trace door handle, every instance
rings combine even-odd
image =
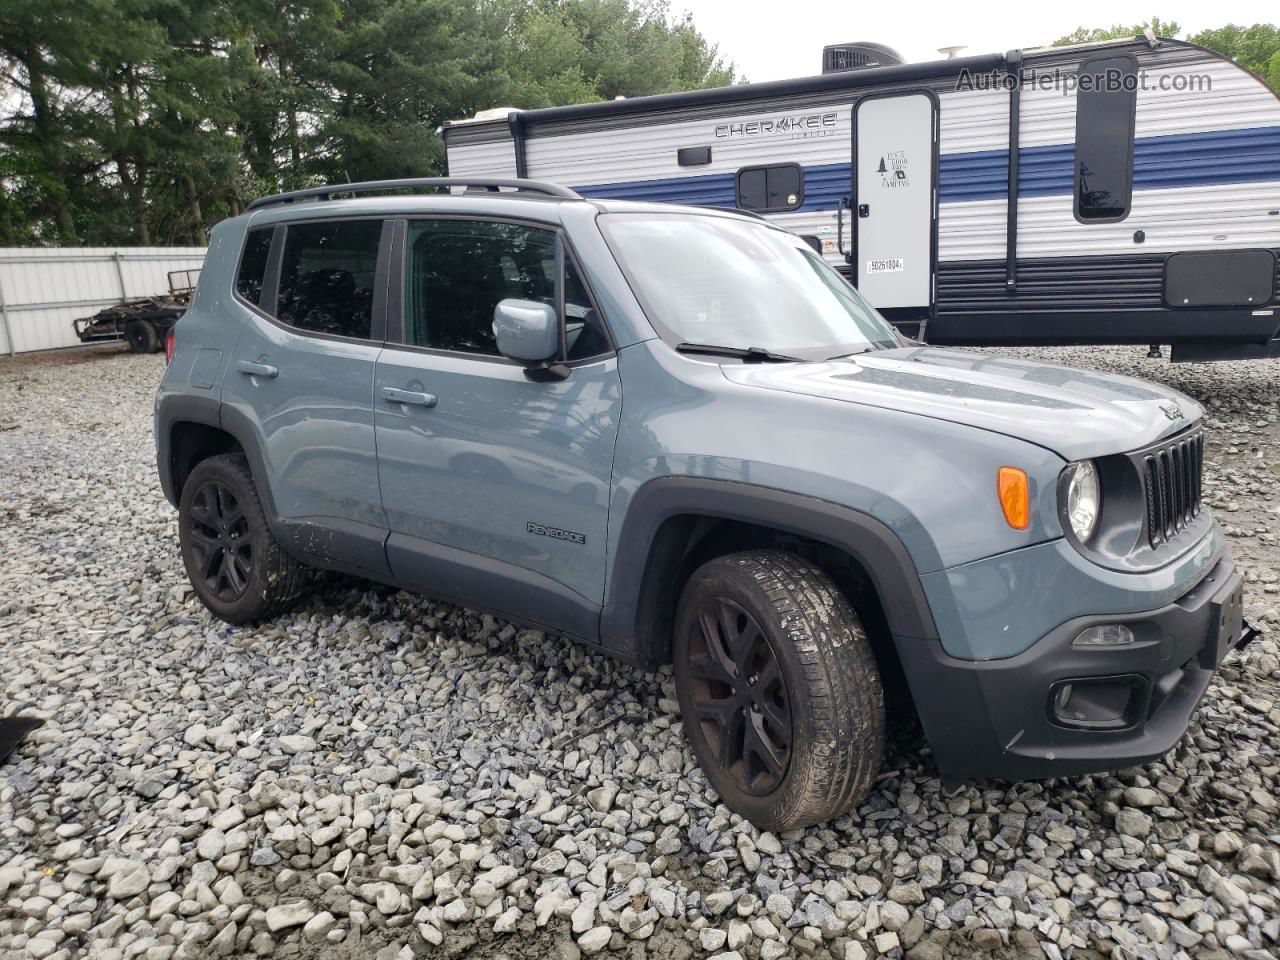
[[[236,365],[238,370],[246,375],[255,376],[260,376],[268,379],[277,377],[279,372],[278,367],[268,364],[249,361],[238,361]]]
[[[436,395],[423,392],[408,391],[392,387],[384,387],[381,391],[382,398],[385,402],[420,406],[428,408],[436,407],[438,401]]]

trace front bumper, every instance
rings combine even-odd
[[[1117,769],[1161,757],[1179,740],[1226,652],[1249,637],[1242,620],[1242,578],[1226,553],[1194,588],[1166,606],[1145,612],[1079,617],[1062,624],[1018,655],[998,660],[972,661],[949,656],[938,641],[903,640],[897,645],[920,718],[940,772],[955,778],[1032,779]],[[1062,702],[1067,684],[1077,691],[1097,690],[1099,700],[1124,703],[1109,722],[1095,722]],[[1118,647],[1079,647],[1072,642],[1088,626],[1120,623],[1133,630],[1135,642]]]

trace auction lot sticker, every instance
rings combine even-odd
[[[872,259],[867,261],[866,270],[867,274],[878,273],[893,273],[902,272],[904,268],[904,262],[902,258],[888,258],[886,259]]]

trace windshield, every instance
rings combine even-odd
[[[895,346],[900,343],[889,324],[802,239],[759,222],[718,216],[667,214],[608,214],[599,218],[611,247],[648,317],[669,342],[755,349],[811,360]]]

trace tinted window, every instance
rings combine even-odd
[[[248,232],[238,274],[236,289],[241,297],[253,304],[259,304],[274,227],[253,228]]]
[[[382,223],[376,220],[349,220],[290,225],[287,230],[277,302],[277,316],[282,322],[308,331],[364,339],[370,336],[375,271]]]
[[[515,298],[555,305],[556,247],[554,231],[513,224],[459,220],[418,220],[409,222],[406,285],[406,343],[438,349],[497,356],[498,352],[492,328],[495,307],[502,299]],[[576,272],[570,264],[565,286],[566,338],[569,360],[591,356],[608,349],[598,318]]]
[[[1075,179],[1076,213],[1081,221],[1114,221],[1128,216],[1132,191],[1134,127],[1136,102],[1136,62],[1132,57],[1119,56],[1093,59],[1081,64],[1076,106]]]
[[[757,211],[794,209],[803,202],[803,172],[795,163],[775,166],[747,168],[740,171],[737,178],[737,206],[742,209]]]

